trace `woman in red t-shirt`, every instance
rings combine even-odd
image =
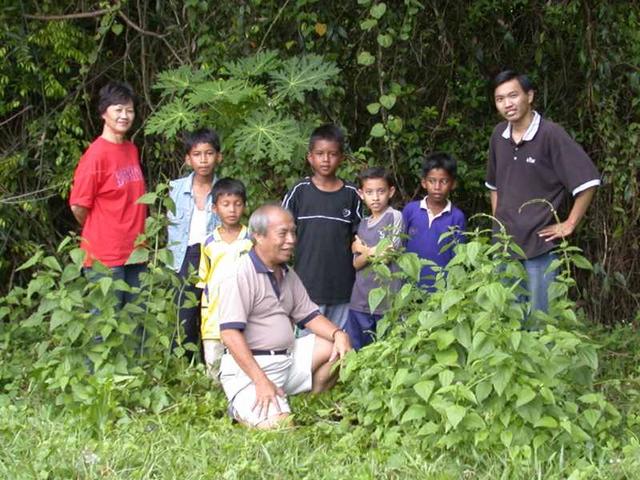
[[[92,143],[82,156],[76,169],[69,201],[73,214],[82,227],[81,246],[86,252],[85,266],[89,271],[96,260],[112,269],[114,279],[122,279],[132,287],[139,287],[139,275],[145,268],[145,264],[126,264],[133,249],[138,235],[144,232],[144,225],[147,211],[146,205],[135,203],[145,192],[145,181],[140,167],[137,146],[124,138],[135,118],[134,104],[135,94],[129,85],[111,81],[100,90],[98,109],[104,123],[102,134]],[[118,292],[120,307],[133,298],[130,293]]]

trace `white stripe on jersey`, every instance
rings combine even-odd
[[[353,223],[349,220],[346,220],[341,218],[318,215],[315,215],[317,216],[304,216],[298,217],[298,220],[315,219],[326,219],[331,220],[338,221],[350,224]]]
[[[293,197],[297,189],[302,186],[308,185],[312,182],[308,181],[303,181],[305,182],[299,182],[291,191],[283,200],[282,206],[288,209],[289,207],[289,203]]]

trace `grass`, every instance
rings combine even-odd
[[[600,356],[602,367],[598,385],[624,414],[623,423],[612,446],[600,446],[601,456],[589,460],[564,458],[561,452],[549,461],[512,464],[502,452],[481,456],[472,452],[457,452],[435,456],[410,438],[402,439],[400,447],[377,443],[366,428],[351,425],[333,419],[334,401],[331,394],[318,397],[302,395],[291,399],[298,426],[274,432],[252,431],[232,424],[225,414],[225,399],[220,391],[197,389],[157,415],[144,412],[131,412],[99,434],[90,427],[91,423],[77,413],[61,411],[35,396],[18,400],[0,395],[0,478],[24,479],[198,479],[209,478],[232,479],[401,479],[412,478],[433,480],[450,479],[478,480],[499,479],[640,479],[640,445],[636,440],[640,418],[638,367],[640,356],[635,333],[628,328],[595,332],[596,340],[603,345]]]

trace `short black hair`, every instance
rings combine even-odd
[[[393,180],[391,173],[384,168],[377,166],[373,166],[375,167],[370,167],[361,172],[358,176],[359,185],[361,189],[366,180],[373,179],[384,179],[389,187],[395,186]]]
[[[434,152],[424,157],[422,164],[422,178],[425,178],[432,169],[443,169],[454,179],[456,178],[457,170],[457,160],[451,155],[444,152]]]
[[[241,197],[245,204],[247,200],[246,189],[242,181],[228,177],[226,177],[217,181],[214,185],[211,192],[213,205],[221,195],[235,195]]]
[[[98,109],[100,115],[104,114],[108,108],[112,105],[127,104],[125,103],[132,102],[135,107],[136,101],[136,96],[131,86],[127,83],[111,81],[102,87],[99,92]]]
[[[311,152],[315,146],[315,143],[320,140],[332,141],[337,143],[342,154],[344,150],[345,139],[343,131],[335,125],[331,124],[325,124],[314,129],[309,139],[308,148],[309,152]]]
[[[513,70],[508,69],[499,73],[494,77],[493,82],[493,92],[499,86],[506,82],[516,79],[522,88],[525,93],[534,90],[534,86],[532,82],[528,76],[517,72]]]
[[[189,154],[192,148],[199,144],[210,144],[217,153],[221,151],[220,139],[219,136],[215,130],[207,128],[203,128],[194,131],[185,133],[183,136],[183,143],[185,154]]]

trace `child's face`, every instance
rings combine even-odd
[[[361,197],[371,212],[373,216],[377,216],[386,210],[389,204],[389,201],[395,192],[395,187],[389,186],[386,180],[382,178],[372,178],[363,180],[362,187],[359,191]]]
[[[219,217],[223,226],[232,227],[238,225],[244,212],[245,204],[243,200],[240,196],[232,194],[223,194],[218,196],[214,205],[213,206],[213,210]]]
[[[445,170],[440,168],[436,168],[429,171],[426,176],[422,178],[421,183],[422,186],[427,192],[429,199],[437,203],[443,204],[447,201],[449,193],[455,188],[455,179]]]
[[[192,168],[196,176],[205,177],[211,177],[222,158],[221,153],[215,150],[215,149],[210,143],[199,143],[193,146],[185,158],[185,163]]]
[[[307,158],[315,174],[322,177],[330,178],[335,177],[335,173],[343,158],[343,154],[340,148],[339,143],[331,140],[326,140],[320,139],[315,142],[312,149],[308,153]]]

